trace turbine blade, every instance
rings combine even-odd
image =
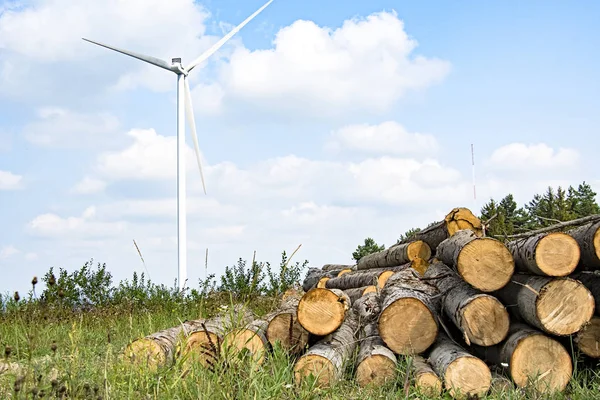
[[[186,67],[187,71],[190,71],[208,58],[213,54],[221,47],[244,26],[249,22],[268,6],[274,0],[270,0],[251,15],[245,20],[233,29],[226,35],[209,49],[192,62]]]
[[[195,151],[202,182],[205,195],[206,191],[205,183],[201,161],[198,140],[193,112],[191,93],[189,85],[188,78],[184,76],[185,98],[185,110],[188,124],[189,124],[194,145],[194,149]]]
[[[97,42],[85,38],[81,38],[86,41],[106,48],[129,56],[146,62],[151,64],[168,70],[174,72],[173,66],[169,63],[161,59],[155,57],[149,56],[118,48]]]

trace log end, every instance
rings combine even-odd
[[[403,297],[386,307],[382,312],[379,318],[378,325],[379,332],[382,339],[391,350],[398,354],[409,355],[422,353],[426,350],[434,343],[438,333],[438,326],[435,317],[430,310],[424,303],[417,299],[412,297]]]
[[[390,270],[391,271],[385,271],[380,274],[377,280],[378,286],[381,288],[383,288],[388,280],[395,272]]]
[[[156,341],[145,338],[141,338],[134,341],[127,346],[124,352],[124,361],[136,365],[146,365],[152,368],[163,365],[167,362],[166,355],[159,344]]]
[[[319,387],[329,387],[335,380],[336,375],[335,371],[335,367],[330,360],[322,356],[313,354],[308,354],[301,357],[296,363],[294,367],[294,378],[296,384],[300,384],[304,379],[312,375],[316,378],[316,385]]]
[[[316,286],[318,288],[325,288],[326,282],[331,278],[327,277],[322,277],[318,282]]]
[[[221,343],[221,338],[217,335],[211,332],[203,331],[194,331],[188,336],[185,347],[183,351],[183,356],[185,359],[185,363],[198,363],[204,367],[210,367],[214,365],[218,357],[219,350]]]
[[[537,300],[536,307],[537,316],[544,329],[549,333],[560,336],[569,335],[578,332],[586,324],[591,320],[595,310],[595,301],[590,291],[579,281],[569,278],[555,278],[547,283],[541,290]]]
[[[460,207],[452,210],[445,218],[446,226],[449,236],[453,236],[457,231],[465,229],[472,230],[478,237],[482,237],[482,225],[480,219],[473,214],[468,208]]]
[[[427,260],[430,258],[415,258],[411,263],[411,268],[412,268],[416,271],[422,276],[424,275],[428,268],[430,264]]]
[[[491,386],[491,372],[487,365],[480,359],[472,356],[462,356],[457,358],[449,364],[445,372],[444,379],[444,385],[449,390],[450,394],[453,398],[463,398],[476,395],[482,397],[488,392]]]
[[[573,272],[579,263],[581,253],[579,245],[573,237],[565,233],[559,232],[555,232],[545,235],[538,243],[535,250],[535,260],[536,264],[541,271],[548,276],[566,276]]]
[[[221,347],[221,351],[225,354],[234,356],[241,355],[248,355],[259,365],[263,363],[268,347],[268,343],[265,336],[250,329],[241,328],[239,329],[234,329],[225,335]]]
[[[430,246],[425,242],[421,240],[417,240],[408,244],[407,249],[407,253],[409,261],[413,261],[415,259],[420,258],[426,260],[430,258],[432,254]]]
[[[346,268],[348,269],[344,269],[340,271],[337,275],[337,277],[339,277],[347,273],[352,272],[352,269]]]
[[[595,316],[591,319],[590,323],[577,333],[575,337],[575,342],[580,351],[589,357],[594,358],[600,358],[600,317]]]
[[[377,287],[373,285],[370,285],[365,288],[362,294],[363,294],[363,296],[367,294],[368,293],[377,293]]]
[[[376,354],[366,358],[357,366],[356,375],[356,382],[362,387],[369,385],[380,386],[386,383],[386,382],[394,380],[396,375],[396,363],[388,357]]]
[[[491,292],[499,289],[503,287],[508,283],[514,272],[515,266],[512,254],[506,246],[501,242],[495,239],[489,238],[478,238],[466,244],[460,253],[457,259],[456,266],[461,277],[472,286],[484,292]]]
[[[571,357],[564,347],[557,341],[540,333],[529,336],[520,340],[511,356],[509,366],[512,379],[518,387],[524,387],[532,384],[537,391],[548,392],[561,391],[565,389],[572,375],[572,368]]]
[[[438,376],[432,371],[418,374],[415,378],[415,387],[423,394],[427,396],[432,398],[436,398],[440,396],[442,391],[442,383]]]
[[[504,340],[508,333],[510,324],[509,314],[504,306],[499,300],[492,296],[486,295],[481,295],[473,299],[463,308],[462,321],[462,328],[471,343],[482,346],[491,346],[499,343]]]
[[[275,316],[269,323],[266,333],[267,338],[272,345],[279,341],[281,347],[290,353],[295,354],[302,352],[308,343],[309,337],[309,333],[302,327],[293,313],[282,313]]]
[[[336,289],[314,288],[303,295],[299,302],[297,309],[297,317],[300,324],[309,332],[318,336],[324,336],[333,332],[341,325],[345,318],[346,311],[350,308],[350,301],[347,295]]]

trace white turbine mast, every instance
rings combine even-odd
[[[188,81],[188,74],[197,66],[206,60],[228,41],[235,34],[269,5],[274,0],[270,0],[227,34],[211,47],[185,67],[181,64],[181,58],[173,58],[170,63],[162,59],[114,47],[84,38],[83,40],[132,57],[177,74],[177,212],[178,244],[178,285],[180,291],[184,289],[187,281],[187,241],[186,214],[185,147],[185,127],[184,118],[187,118],[190,129],[203,187],[205,195],[206,190],[200,155],[198,140],[195,124],[190,89]]]

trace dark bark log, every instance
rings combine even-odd
[[[370,254],[363,257],[358,261],[356,268],[358,270],[364,270],[374,268],[388,268],[406,264],[417,258],[428,260],[431,256],[431,248],[424,242],[419,240],[408,243],[399,244],[379,252]]]
[[[432,252],[435,253],[437,247],[441,242],[455,234],[458,230],[468,229],[474,231],[477,236],[483,236],[481,221],[467,208],[454,208],[442,221],[434,223],[426,228],[411,236],[399,242],[399,244],[407,243],[417,240],[421,240],[428,244]]]
[[[521,272],[545,276],[567,276],[576,269],[580,259],[580,250],[577,240],[565,233],[556,232],[552,233],[542,233],[508,242],[507,246],[514,258],[516,269]]]
[[[357,269],[355,264],[325,264],[321,269],[324,271],[340,271],[345,269],[349,269],[353,270]]]
[[[457,232],[451,237],[443,241],[437,248],[436,257],[445,264],[453,267],[464,280],[475,288],[484,292],[491,292],[499,289],[507,284],[514,272],[514,261],[511,253],[503,243],[495,239],[487,237],[477,237],[473,231],[467,230],[462,230]]]
[[[343,291],[336,289],[314,288],[305,293],[300,300],[297,309],[297,314],[298,322],[309,332],[318,336],[325,336],[337,330],[343,322],[347,312],[351,305],[350,299]]]
[[[429,360],[434,370],[441,378],[445,387],[453,398],[462,398],[475,395],[482,397],[488,392],[491,386],[491,372],[487,365],[480,359],[471,354],[451,340],[446,334],[440,333],[429,355]]]
[[[265,317],[268,322],[266,334],[269,343],[274,346],[278,342],[280,346],[290,354],[299,354],[303,352],[307,346],[309,339],[309,332],[305,330],[298,321],[297,314],[297,309],[301,296],[299,293],[294,296],[289,296],[283,300],[278,310]]]
[[[590,320],[594,313],[595,307],[594,298],[589,290],[579,281],[565,277],[547,277],[519,274],[515,274],[509,284],[494,294],[505,304],[511,313],[547,333],[559,336],[569,335],[577,332]]]
[[[471,350],[489,363],[498,366],[503,365],[508,367],[508,371],[512,379],[518,387],[525,387],[532,382],[537,391],[546,392],[563,391],[572,376],[572,364],[570,355],[560,342],[523,323],[512,323],[507,340],[498,345],[487,347],[472,346]]]
[[[576,226],[580,226],[592,222],[596,222],[600,221],[600,215],[594,215],[590,216],[572,220],[558,223],[554,225],[523,233],[507,236],[507,238],[512,239],[527,237],[535,234],[555,231],[562,230],[568,227]]]
[[[574,335],[574,341],[577,347],[581,352],[589,357],[596,359],[600,358],[600,317],[594,316],[586,326]]]
[[[377,322],[372,322],[360,330],[359,342],[360,344],[357,360],[356,379],[358,384],[362,387],[369,385],[379,386],[394,379],[396,375],[396,368],[397,360],[394,354],[385,344],[378,334],[377,326]]]
[[[442,382],[429,363],[421,356],[414,356],[410,367],[414,377],[414,383],[419,392],[431,398],[436,398],[440,396],[442,391]]]
[[[405,355],[418,354],[426,350],[434,341],[438,333],[438,318],[440,307],[437,288],[431,284],[421,281],[419,274],[410,267],[395,273],[388,281],[381,294],[381,313],[378,323],[379,334],[388,347],[396,353]]]
[[[594,298],[595,302],[595,313],[600,315],[600,271],[583,271],[579,272],[576,272],[569,277],[582,283],[590,292]]]
[[[443,295],[442,300],[443,310],[457,328],[461,331],[466,342],[484,346],[494,345],[501,342],[506,337],[509,326],[509,316],[503,304],[497,299],[489,294],[483,293],[473,288],[465,282],[449,267],[442,263],[431,264],[424,276],[431,283],[435,285]]]
[[[596,222],[592,222],[567,232],[570,235],[576,240],[580,247],[581,251],[581,256],[578,270],[596,270],[600,269],[600,221]]]
[[[324,271],[320,269],[316,268],[310,268],[308,271],[306,276],[303,282],[303,288],[304,292],[308,292],[310,289],[315,288],[321,279],[326,278],[334,278],[338,275],[341,270]]]
[[[317,386],[322,387],[328,387],[338,381],[342,376],[345,368],[356,348],[357,342],[355,335],[358,327],[358,318],[352,309],[349,309],[343,324],[336,331],[322,339],[312,346],[308,350],[296,363],[294,367],[294,376],[296,385],[311,374],[317,378]]]

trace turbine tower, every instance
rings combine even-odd
[[[274,0],[270,0],[232,30],[206,51],[184,68],[180,58],[173,58],[170,63],[164,60],[150,56],[114,47],[84,38],[83,40],[132,57],[177,74],[177,207],[178,249],[178,285],[180,291],[184,289],[187,279],[187,241],[186,214],[185,147],[185,125],[184,121],[186,117],[190,128],[204,192],[206,195],[206,189],[200,156],[200,152],[195,124],[188,78],[189,73],[198,65],[205,61],[221,47],[244,26],[268,6]]]

